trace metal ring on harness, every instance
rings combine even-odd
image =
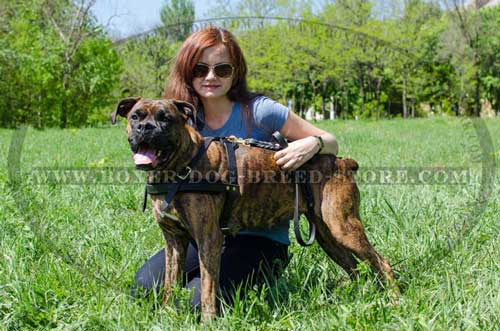
[[[187,172],[183,175],[179,175],[178,173],[177,177],[182,180],[185,180],[190,174],[192,170],[189,166],[186,166],[185,171]]]

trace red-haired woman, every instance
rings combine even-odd
[[[276,163],[284,169],[289,170],[296,169],[318,152],[337,154],[338,146],[334,136],[318,128],[291,112],[284,106],[266,97],[248,92],[246,79],[247,67],[243,54],[233,35],[224,29],[209,27],[194,33],[185,40],[178,53],[165,90],[165,97],[187,101],[196,106],[203,127],[198,128],[202,136],[234,136],[268,141],[272,141],[272,133],[278,131],[290,141],[289,146],[275,154]],[[274,277],[279,275],[279,268],[270,268],[277,259],[286,265],[288,261],[289,230],[288,219],[270,229],[241,231],[237,236],[225,239],[221,258],[220,285],[221,294],[227,299],[231,299],[232,290],[239,285],[263,283],[265,270],[273,270]],[[163,249],[147,261],[135,276],[136,286],[133,295],[160,289],[164,278],[165,261]],[[200,275],[197,250],[191,244],[188,249],[184,270],[187,281],[186,287],[195,291],[190,301],[196,308],[200,303]]]

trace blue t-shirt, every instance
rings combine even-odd
[[[247,136],[247,125],[244,117],[242,113],[242,107],[240,103],[235,102],[232,109],[230,116],[221,128],[213,130],[206,125],[199,131],[202,136],[228,136],[233,135],[239,138],[252,138],[264,141],[274,141],[271,134],[281,129],[288,117],[289,112],[288,108],[273,100],[264,96],[258,96],[250,102],[251,126]],[[239,234],[245,234],[263,236],[288,245],[290,244],[288,233],[289,231],[289,220],[285,220],[269,229],[242,230]],[[204,121],[204,115],[201,111],[197,113],[201,120]]]

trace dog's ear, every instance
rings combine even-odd
[[[129,112],[133,107],[141,98],[142,97],[129,97],[131,98],[126,98],[121,100],[118,105],[116,109],[111,115],[111,123],[115,125],[117,116],[118,115],[122,117],[126,117]]]
[[[194,105],[188,102],[176,100],[172,100],[172,101],[176,106],[179,111],[183,114],[189,125],[190,125],[195,128],[197,127],[197,111]]]

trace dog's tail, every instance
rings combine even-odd
[[[350,175],[354,175],[359,168],[359,167],[358,163],[354,160],[350,158],[346,158],[336,157],[335,160],[335,165],[334,170],[335,172],[340,174],[349,176]]]

